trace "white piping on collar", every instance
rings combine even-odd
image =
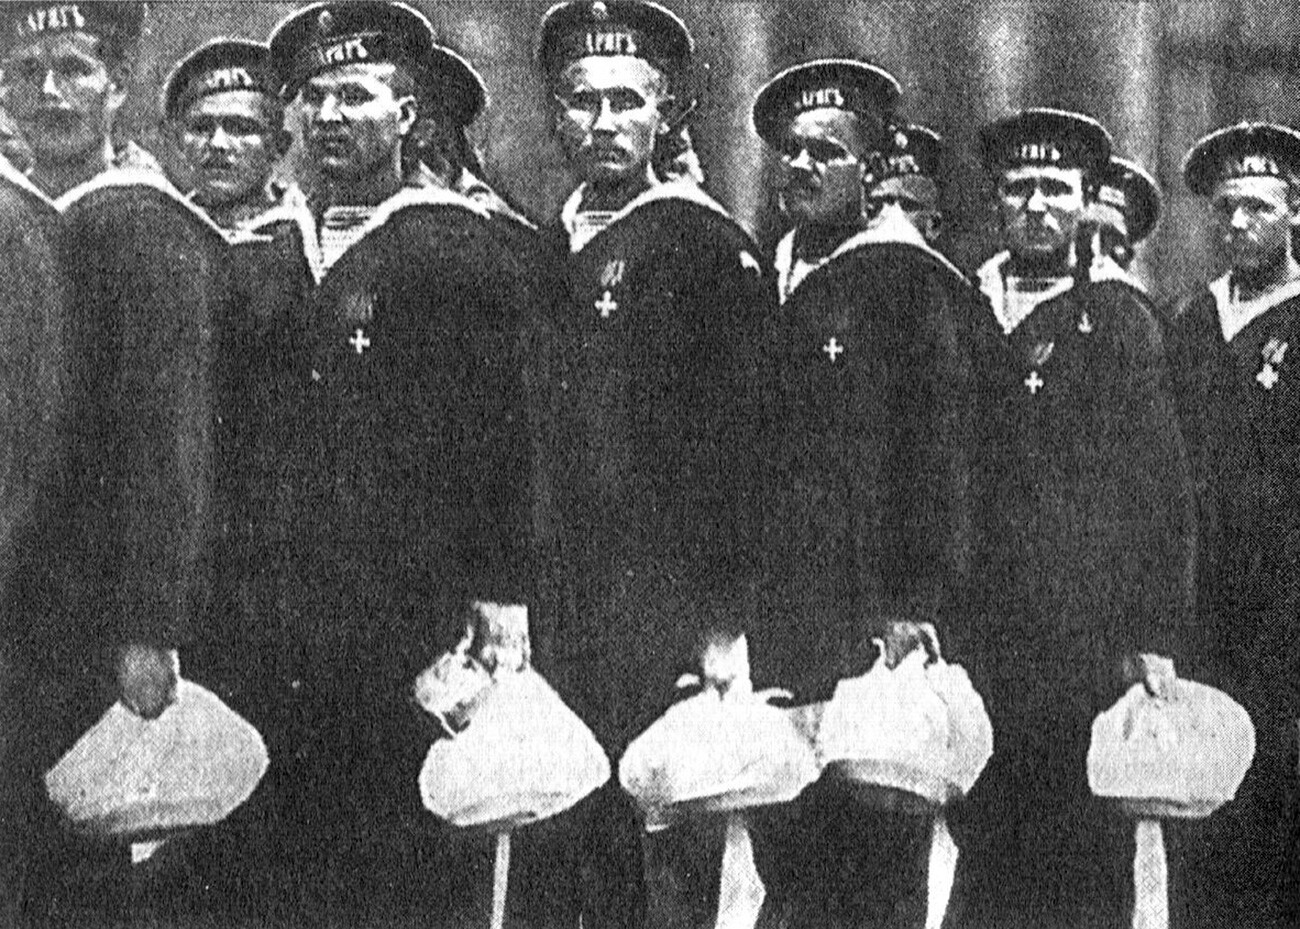
[[[143,168],[129,167],[125,168],[110,168],[88,181],[69,190],[55,201],[56,208],[63,212],[80,199],[97,191],[116,188],[147,187],[164,194],[199,220],[202,225],[214,232],[230,245],[263,239],[248,230],[228,230],[215,223],[210,217],[158,172]]]
[[[1090,280],[1094,282],[1119,282],[1127,284],[1143,294],[1149,293],[1146,287],[1135,275],[1125,269],[1109,255],[1101,255],[1094,258],[1090,270]]]
[[[321,249],[318,226],[305,193],[295,184],[285,192],[281,202],[245,225],[244,229],[251,233],[264,232],[269,225],[278,222],[292,222],[299,227],[305,257],[316,283],[320,283],[328,272]],[[407,186],[379,204],[363,225],[357,238],[345,251],[353,249],[369,235],[379,229],[401,210],[417,206],[453,206],[462,208],[486,220],[491,218],[489,211],[478,203],[458,193],[439,187],[413,187]]]
[[[1300,295],[1300,279],[1294,280],[1251,300],[1239,301],[1233,299],[1229,272],[1208,284],[1208,288],[1215,301],[1222,334],[1225,342],[1230,342],[1251,323],[1269,310],[1288,300]]]
[[[609,225],[611,226],[646,204],[665,199],[681,199],[703,206],[734,222],[735,220],[728,211],[693,182],[682,180],[672,180],[655,184],[635,197],[613,215]],[[561,208],[560,220],[569,240],[571,251],[579,251],[572,247],[573,235],[580,206],[589,186],[584,183],[573,192]]]
[[[55,210],[59,209],[56,201],[39,188],[31,179],[22,173],[6,158],[0,155],[0,178],[7,181],[38,200],[45,205]]]
[[[1073,276],[1068,276],[1036,296],[1031,309],[1018,319],[1012,319],[1009,314],[1006,299],[1006,292],[1004,270],[1011,257],[1009,251],[1004,251],[997,254],[981,265],[977,272],[977,277],[980,289],[990,301],[996,319],[1006,335],[1010,335],[1038,306],[1070,290],[1074,285]]]
[[[777,274],[778,297],[781,304],[785,303],[797,284],[801,282],[808,272],[800,274],[797,281],[793,279],[796,271],[793,250],[794,230],[784,235],[778,243],[775,250],[774,263]]]
[[[824,259],[818,262],[804,262],[800,268],[796,263],[793,252],[794,230],[786,234],[777,245],[774,263],[777,271],[780,301],[784,303],[811,273],[855,249],[874,244],[900,244],[917,248],[962,280],[967,280],[964,274],[944,256],[932,247],[906,217],[891,211],[880,220],[846,239]]]

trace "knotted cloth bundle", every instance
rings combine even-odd
[[[145,720],[117,702],[44,777],[48,795],[74,828],[93,836],[139,842],[163,839],[182,831],[219,822],[249,798],[268,768],[266,747],[258,731],[207,689],[183,679],[179,681],[176,699],[156,720]]]
[[[822,717],[817,737],[818,758],[826,770],[852,784],[863,802],[907,810],[932,817],[931,845],[928,865],[926,929],[938,929],[943,923],[952,892],[959,852],[946,823],[945,806],[970,791],[993,754],[993,728],[985,706],[962,667],[943,661],[933,627],[922,626],[917,643],[891,669],[884,641],[877,641],[881,654],[867,675],[840,681]]]
[[[431,746],[419,775],[420,794],[426,808],[454,826],[482,828],[494,831],[508,830],[562,813],[604,784],[610,777],[610,763],[590,730],[536,671],[526,668],[499,673],[483,696],[469,725],[453,738],[439,740]]]
[[[727,812],[794,800],[820,773],[812,747],[795,726],[789,712],[770,706],[768,701],[779,692],[753,692],[746,639],[741,636],[710,644],[702,656],[704,690],[674,705],[630,744],[619,764],[620,783],[645,811],[650,830],[668,824],[674,816],[703,812]]]
[[[939,659],[931,662],[924,649],[913,649],[891,670],[883,653],[866,675],[840,681],[823,714],[817,737],[817,750],[822,766],[863,787],[863,797],[894,805],[899,794],[938,807],[969,792],[992,756],[993,728],[982,700],[963,669]]]
[[[1141,685],[1135,685],[1113,706],[1098,716],[1093,725],[1087,762],[1089,785],[1095,796],[1115,799],[1132,815],[1150,818],[1204,818],[1233,797],[1250,766],[1255,748],[1254,729],[1248,713],[1229,696],[1207,685],[1176,679],[1169,697],[1160,699],[1149,696]]]
[[[770,706],[768,701],[783,691],[753,692],[746,637],[717,634],[713,635],[701,654],[701,675],[686,675],[681,682],[704,686],[701,692],[674,705],[631,743],[619,763],[619,782],[645,812],[647,831],[665,828],[681,817],[705,814],[725,814],[725,839],[720,874],[718,913],[713,929],[753,929],[767,893],[755,865],[753,845],[743,810],[794,800],[820,773],[810,740],[797,728],[790,712]]]
[[[1209,686],[1175,679],[1167,697],[1151,697],[1142,685],[1134,685],[1117,703],[1094,720],[1087,762],[1089,786],[1095,796],[1113,799],[1129,814],[1136,817],[1135,888],[1134,929],[1168,929],[1168,870],[1160,818],[1204,818],[1233,798],[1252,762],[1255,748],[1254,727],[1247,712],[1227,695]]]

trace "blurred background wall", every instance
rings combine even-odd
[[[1114,133],[1118,152],[1138,159],[1154,173],[1166,193],[1161,225],[1142,250],[1140,271],[1161,296],[1171,296],[1219,272],[1205,231],[1206,205],[1185,192],[1178,169],[1184,152],[1206,131],[1242,119],[1271,119],[1300,125],[1300,5],[1291,0],[766,0],[662,0],[686,20],[698,42],[696,78],[704,99],[693,124],[712,192],[768,247],[781,230],[770,189],[775,164],[749,129],[748,107],[766,77],[797,61],[829,55],[867,58],[891,70],[904,85],[903,114],[938,130],[950,145],[944,178],[947,224],[943,247],[960,266],[971,269],[996,249],[997,231],[989,203],[991,190],[973,151],[977,126],[1021,106],[1052,105],[1088,112]],[[550,133],[546,94],[530,60],[538,22],[552,0],[411,0],[428,14],[444,40],[478,66],[492,92],[493,106],[474,130],[494,182],[533,218],[549,221],[572,185]],[[300,4],[280,2],[173,2],[151,3],[151,37],[145,46],[122,130],[162,155],[168,150],[156,126],[158,89],[170,65],[189,48],[217,34],[265,38],[274,23]]]

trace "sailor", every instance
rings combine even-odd
[[[1028,913],[1036,920],[1072,924],[1091,917],[1126,922],[1131,901],[1131,827],[1090,795],[1084,772],[1092,720],[1136,680],[1157,696],[1167,695],[1175,655],[1186,656],[1194,535],[1189,478],[1157,326],[1144,296],[1124,280],[1089,282],[1078,257],[1077,230],[1112,147],[1106,129],[1084,115],[1052,109],[1028,109],[987,125],[980,132],[983,159],[993,178],[1007,249],[981,267],[978,280],[992,307],[973,340],[980,397],[980,438],[977,568],[979,621],[963,642],[973,681],[988,705],[996,737],[995,757],[968,799],[973,833],[965,837],[965,889],[958,894],[975,925]]]
[[[189,180],[180,186],[191,191],[189,197],[221,226],[232,228],[269,209],[276,200],[270,178],[289,141],[283,127],[283,108],[271,75],[269,49],[264,43],[241,39],[214,39],[191,52],[178,62],[164,83],[161,102],[165,122]]]
[[[246,842],[229,849],[240,883],[228,895],[294,924],[342,919],[352,925],[428,922],[456,876],[426,866],[435,830],[415,788],[432,729],[409,698],[417,674],[460,637],[466,616],[494,604],[525,604],[529,586],[528,503],[530,453],[520,355],[522,314],[539,299],[538,287],[494,228],[487,210],[452,189],[407,183],[407,147],[426,79],[450,94],[428,19],[404,3],[318,3],[289,15],[269,40],[277,85],[304,144],[304,181],[251,228],[273,240],[253,309],[255,318],[281,322],[278,338],[249,346],[261,394],[253,399],[248,506],[252,542],[250,616],[240,653],[247,671],[244,691],[232,697],[266,736],[274,767],[239,824]],[[448,99],[447,107],[473,107],[472,101]]]
[[[5,615],[23,617],[23,629],[12,638],[23,719],[12,758],[21,769],[14,792],[32,803],[25,810],[26,839],[19,846],[29,865],[24,915],[39,922],[58,910],[92,923],[129,904],[138,885],[128,877],[132,859],[118,846],[88,849],[68,840],[41,796],[40,777],[115,700],[146,720],[160,716],[177,694],[177,655],[202,625],[209,588],[206,570],[219,509],[213,481],[219,420],[214,393],[213,351],[230,308],[225,235],[179,195],[137,146],[114,152],[110,137],[142,26],[143,3],[19,4],[3,6],[6,101],[34,155],[30,179],[13,179],[60,214],[53,226],[61,283],[26,310],[45,313],[61,286],[77,312],[46,321],[48,342],[13,367],[16,376],[38,361],[44,367],[21,405],[42,415],[53,442],[34,441],[25,473],[38,482],[11,498],[30,508],[31,519],[14,518],[25,539],[3,598]],[[14,253],[37,249],[41,238],[33,232]],[[150,919],[149,913],[119,912],[118,917]]]
[[[566,261],[568,290],[555,322],[563,375],[554,382],[565,473],[558,483],[574,607],[556,631],[559,689],[614,758],[669,705],[677,677],[691,666],[702,628],[740,622],[755,568],[752,530],[759,414],[754,373],[763,369],[757,348],[770,301],[754,243],[728,212],[693,181],[659,177],[655,153],[665,144],[680,153],[680,138],[671,138],[688,97],[693,38],[680,19],[662,6],[641,0],[573,1],[553,7],[543,19],[537,59],[552,95],[556,136],[579,182],[553,227]],[[585,865],[583,915],[590,926],[640,925],[647,912],[640,825],[630,800],[613,785],[593,801]],[[677,838],[673,829],[650,841],[647,867],[659,887],[671,872],[692,874],[680,897],[706,922],[715,903],[720,855]],[[683,857],[698,853],[704,864],[683,870]]]
[[[124,102],[142,31],[146,4],[119,0],[88,0],[75,3],[22,2],[0,4],[0,52],[3,56],[2,76],[6,107],[31,151],[33,163],[28,176],[53,199],[111,167],[161,170],[152,156],[132,141],[115,149],[112,132],[114,121]]]
[[[828,700],[838,679],[864,674],[872,665],[872,640],[926,624],[943,625],[960,615],[969,570],[971,379],[962,326],[982,304],[971,283],[936,251],[914,222],[927,210],[916,201],[925,195],[934,206],[934,182],[915,173],[910,136],[892,128],[900,87],[891,74],[867,62],[833,59],[801,63],[776,75],[760,91],[752,108],[755,131],[781,158],[780,205],[792,228],[777,246],[775,262],[782,302],[772,352],[779,385],[773,410],[767,584],[762,628],[752,636],[756,679],[792,690],[800,705]],[[865,809],[838,785],[825,780],[808,789],[797,805],[796,828],[763,830],[758,844],[785,839],[784,854],[766,854],[770,903],[795,925],[884,925],[904,912],[917,924],[924,921],[929,822],[924,818]]]
[[[911,124],[894,128],[873,172],[875,181],[868,195],[868,214],[873,215],[885,205],[897,204],[929,244],[934,248],[942,231],[942,215],[940,207],[939,173],[943,150],[941,138],[933,130],[921,125]]]
[[[1294,566],[1300,554],[1300,526],[1293,473],[1300,437],[1296,430],[1300,392],[1294,382],[1292,347],[1300,343],[1300,265],[1294,256],[1295,228],[1300,219],[1300,132],[1284,124],[1249,122],[1218,129],[1197,142],[1183,162],[1183,177],[1190,191],[1209,202],[1211,230],[1226,271],[1180,300],[1166,336],[1183,429],[1194,469],[1199,514],[1198,617],[1205,655],[1212,658],[1207,677],[1248,709],[1256,729],[1256,758],[1234,801],[1191,832],[1193,861],[1187,879],[1187,907],[1208,925],[1290,926],[1296,924],[1297,800],[1297,671],[1297,605],[1300,589]]]
[[[1154,178],[1136,162],[1113,155],[1099,178],[1096,194],[1089,206],[1080,230],[1088,248],[1094,280],[1114,277],[1126,280],[1144,292],[1147,288],[1131,272],[1138,245],[1150,235],[1158,222],[1161,210],[1161,194]]]

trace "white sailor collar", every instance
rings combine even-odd
[[[56,208],[62,213],[77,201],[99,190],[146,187],[163,194],[192,215],[203,225],[231,244],[258,240],[262,238],[245,229],[226,229],[215,223],[212,219],[160,173],[146,167],[129,166],[108,169],[90,180],[71,189],[54,201]]]
[[[692,181],[677,179],[654,184],[613,214],[609,226],[625,218],[641,207],[660,200],[675,199],[691,202],[712,210],[730,221],[736,222],[727,210]],[[581,204],[589,186],[585,182],[573,192],[561,208],[560,220],[572,249],[572,241]]]
[[[917,248],[963,281],[966,277],[948,259],[932,247],[915,226],[896,210],[887,210],[880,220],[848,238],[838,246],[824,259],[817,262],[796,263],[793,247],[795,231],[788,232],[776,246],[775,261],[780,299],[783,304],[811,273],[855,249],[874,244],[900,244]]]
[[[1250,324],[1269,310],[1288,300],[1300,295],[1300,279],[1294,280],[1251,300],[1239,301],[1233,299],[1230,271],[1207,285],[1215,302],[1222,334],[1225,342],[1230,342]]]
[[[1038,306],[1070,290],[1074,284],[1073,276],[1067,276],[1038,294],[1025,295],[1026,310],[1013,318],[1007,300],[1005,268],[1011,257],[1008,250],[997,254],[981,265],[977,272],[977,278],[980,290],[988,299],[993,309],[995,317],[1006,335],[1010,335]]]
[[[305,193],[298,185],[291,185],[278,204],[243,226],[242,230],[247,234],[264,234],[271,225],[281,222],[294,223],[300,230],[304,255],[316,283],[321,283],[327,271],[321,249],[318,225]],[[484,219],[491,219],[486,208],[459,193],[437,186],[405,186],[378,205],[372,214],[361,227],[358,237],[347,250],[354,248],[368,236],[385,225],[391,218],[404,209],[421,206],[451,206],[464,209]]]

